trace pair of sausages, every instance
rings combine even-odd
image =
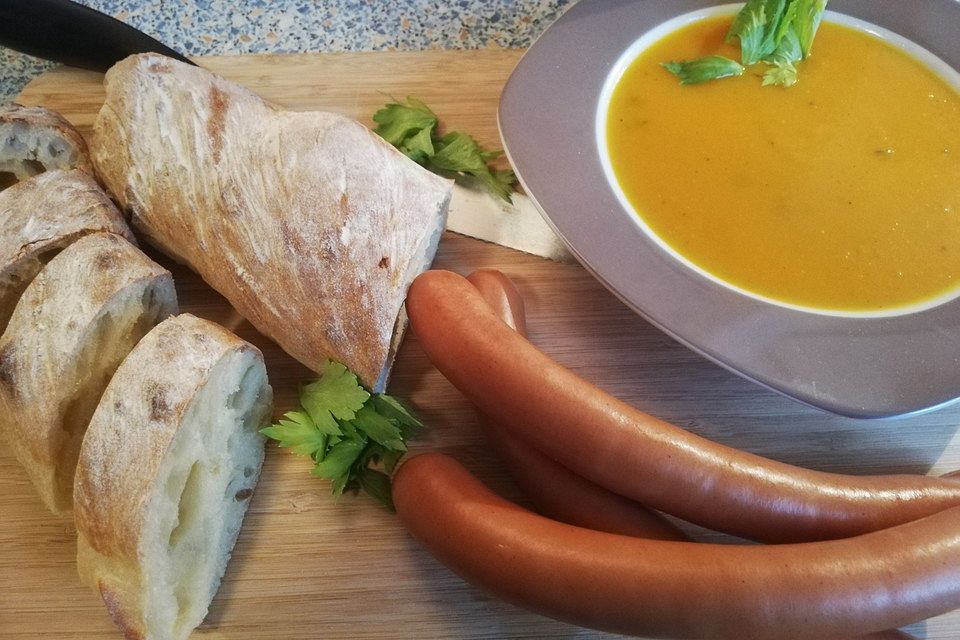
[[[510,429],[478,411],[479,422],[491,446],[510,471],[511,475],[538,512],[559,521],[601,531],[652,539],[683,540],[688,538],[680,530],[661,515],[617,494],[611,492],[575,474],[514,436]],[[526,323],[523,299],[513,283],[499,271],[480,270],[467,277],[497,317],[521,336],[526,337]]]
[[[709,441],[639,411],[585,381],[546,356],[498,317],[473,285],[463,277],[444,271],[429,271],[414,280],[406,304],[411,326],[433,365],[485,415],[510,429],[518,439],[596,485],[649,507],[708,528],[759,541],[779,543],[846,538],[916,520],[960,505],[960,480],[916,475],[850,476],[813,471],[773,461]]]
[[[517,438],[491,418],[482,421],[506,461],[539,510],[566,522],[637,537],[629,538],[571,526],[534,515],[496,497],[449,458],[434,455],[412,459],[395,477],[394,498],[401,518],[417,538],[461,575],[512,602],[573,623],[622,632],[683,637],[753,638],[780,637],[788,629],[791,637],[842,638],[908,623],[955,608],[960,587],[955,574],[958,510],[865,537],[829,543],[742,548],[661,541],[683,539],[683,535],[658,515],[573,474]],[[522,299],[501,273],[479,272],[469,280],[504,323],[523,332]],[[909,637],[889,631],[869,635],[872,640]]]

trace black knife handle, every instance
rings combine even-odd
[[[103,13],[68,0],[0,0],[0,45],[31,55],[76,67],[103,72],[127,56],[138,53],[155,52],[190,64],[187,58],[140,31]]]

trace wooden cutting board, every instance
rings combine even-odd
[[[349,495],[333,501],[327,484],[310,476],[308,462],[270,445],[260,482],[221,589],[196,637],[257,639],[378,638],[580,638],[603,636],[521,611],[463,583],[410,540],[395,518],[367,497]],[[898,421],[862,422],[825,415],[749,383],[685,349],[636,316],[578,266],[562,265],[448,233],[441,244],[435,266],[465,273],[478,268],[499,268],[515,278],[527,299],[531,339],[560,362],[635,406],[714,440],[788,462],[824,470],[855,473],[912,472],[937,474],[960,467],[960,406]],[[471,132],[484,144],[498,146],[495,114],[499,93],[521,52],[486,49],[482,51],[220,57],[200,59],[199,63],[293,110],[334,110],[366,121],[389,97],[418,96],[432,106],[449,128]],[[72,521],[45,513],[23,472],[6,448],[0,448],[0,638],[119,638],[97,596],[79,584],[74,565],[75,533]],[[403,346],[394,371],[391,392],[414,403],[429,426],[412,451],[443,450],[452,453],[502,493],[515,498],[517,493],[479,435],[470,407],[428,363],[412,335]],[[161,256],[154,256],[174,273],[183,310],[221,323],[264,349],[279,414],[293,406],[297,385],[311,374],[257,333],[195,275]],[[103,98],[100,74],[59,68],[36,79],[22,92],[21,102],[51,106],[87,133]],[[910,627],[918,637],[944,640],[960,637],[960,612]],[[690,528],[700,540],[726,539]]]

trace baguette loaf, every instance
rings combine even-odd
[[[71,509],[74,471],[84,432],[103,391],[120,362],[135,345],[157,322],[176,311],[176,298],[171,275],[120,236],[100,232],[80,238],[49,262],[26,290],[0,340],[0,428],[6,432],[12,449],[26,470],[48,508],[59,514]]]
[[[218,326],[185,314],[162,322],[134,349],[112,379],[93,418],[82,447],[75,483],[75,516],[78,532],[78,567],[82,580],[100,593],[113,620],[130,640],[176,640],[185,638],[203,620],[225,570],[260,471],[265,444],[258,430],[270,420],[272,395],[260,351]]]
[[[85,141],[73,126],[57,113],[42,107],[25,107],[15,103],[0,105],[0,189],[52,169],[78,169],[92,174],[93,170]]]
[[[327,358],[342,362],[376,391],[383,390],[404,323],[401,313],[408,286],[432,261],[444,225],[452,183],[419,167],[358,122],[332,113],[294,113],[275,108],[247,90],[203,70],[153,54],[128,57],[106,73],[106,101],[94,125],[94,163],[107,188],[131,216],[133,225],[164,251],[192,267],[258,329],[307,366],[318,371]]]
[[[97,232],[110,232],[121,235],[131,242],[135,241],[123,217],[92,177],[78,170],[51,170],[0,192],[0,335],[5,328],[21,295],[46,262],[66,246],[84,235]]]

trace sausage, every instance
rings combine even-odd
[[[467,276],[467,280],[480,294],[488,306],[498,318],[523,337],[527,337],[525,306],[522,295],[511,279],[501,272],[496,270],[477,270]]]
[[[653,539],[676,540],[686,539],[685,534],[661,515],[578,476],[517,438],[508,429],[478,411],[478,419],[488,441],[537,512],[566,523],[603,531]],[[499,319],[522,335],[526,336],[526,323],[523,299],[513,282],[499,271],[480,270],[467,277]]]
[[[849,537],[912,521],[960,504],[960,481],[915,475],[857,477],[806,470],[717,444],[650,416],[613,397],[559,365],[498,319],[468,280],[446,271],[427,271],[412,283],[406,304],[411,326],[429,359],[476,407],[545,455],[600,486],[652,508],[711,529],[766,542],[810,541]]]
[[[784,545],[727,545],[642,539],[599,532],[552,521],[499,498],[450,457],[433,453],[413,457],[400,467],[393,480],[393,498],[399,518],[415,538],[459,576],[509,602],[564,621],[601,630],[655,637],[745,640],[848,638],[895,628],[960,607],[960,508],[954,508],[896,527],[848,539]]]
[[[509,431],[483,414],[478,412],[478,418],[492,445],[538,513],[559,521],[599,531],[650,539],[675,540],[689,540],[685,534],[659,514],[581,478],[516,438]],[[467,276],[467,280],[474,286],[497,316],[521,335],[526,337],[526,319],[523,299],[515,284],[502,272],[494,270],[478,270]],[[911,636],[895,629],[863,636],[858,640],[916,640]]]

